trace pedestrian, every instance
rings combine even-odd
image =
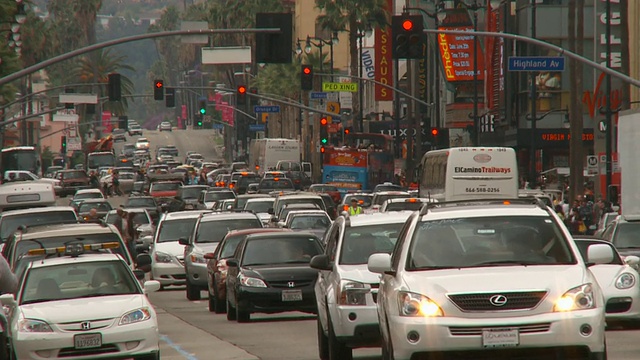
[[[205,169],[201,169],[200,172],[199,178],[198,180],[198,184],[203,185],[207,185],[207,177]]]
[[[93,188],[100,189],[100,184],[98,179],[97,174],[95,171],[91,171],[90,174],[89,178],[90,180],[90,186]]]
[[[88,215],[84,218],[85,222],[91,223],[95,223],[100,222],[100,220],[97,213],[97,209],[95,208],[91,208]]]
[[[362,214],[363,210],[361,209],[363,208],[358,205],[358,200],[355,198],[354,197],[351,201],[351,205],[348,209],[348,213],[352,216]]]
[[[116,212],[117,216],[113,224],[118,230],[123,238],[124,238],[124,226],[126,214],[126,213],[121,207],[116,209]]]
[[[5,294],[15,294],[18,289],[19,284],[16,275],[12,271],[10,266],[7,261],[4,257],[0,256],[0,293]]]
[[[113,193],[116,195],[122,195],[122,191],[121,193],[119,186],[120,186],[119,176],[117,171],[114,171],[112,177],[112,183]]]

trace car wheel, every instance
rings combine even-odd
[[[9,340],[5,333],[3,332],[0,336],[0,360],[7,360],[16,358],[12,353],[11,349],[9,345]]]
[[[208,308],[209,312],[215,312],[216,309],[215,296],[209,293],[208,296]]]
[[[329,352],[328,337],[324,333],[321,323],[320,317],[318,315],[317,320],[317,330],[318,344],[319,356],[320,360],[329,360]]]
[[[227,312],[227,305],[226,307],[227,303],[219,299],[219,295],[217,289],[218,288],[214,288],[214,294],[213,298],[215,313],[219,314],[223,314]]]
[[[353,353],[352,349],[348,347],[344,344],[339,341],[336,336],[333,329],[333,325],[328,313],[327,312],[328,326],[328,330],[329,334],[328,337],[328,341],[329,359],[334,360],[351,360],[353,357]]]
[[[188,279],[188,275],[187,274],[186,289],[186,296],[188,300],[192,301],[196,300],[200,300],[200,289],[192,285]]]
[[[236,312],[234,308],[231,305],[230,301],[227,299],[226,303],[227,305],[227,320],[231,321],[235,321],[236,319]]]
[[[245,323],[250,321],[250,312],[242,308],[237,300],[236,301],[236,306],[235,310],[236,314],[236,320],[240,323]]]

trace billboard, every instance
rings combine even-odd
[[[390,26],[385,28],[375,28],[375,59],[377,63],[375,70],[375,81],[393,86],[393,64],[391,48],[392,44],[391,37],[391,30]],[[393,92],[389,89],[376,84],[375,89],[375,101],[393,101]],[[389,15],[388,21],[390,24],[391,20],[390,15],[394,13],[393,0],[386,0],[386,10]]]
[[[466,9],[462,9],[447,10],[447,15],[440,25],[438,30],[454,30],[471,32],[469,35],[462,35],[438,34],[438,46],[440,51],[445,77],[448,82],[469,81],[474,81],[474,36],[471,34],[474,30],[472,22]],[[484,58],[482,54],[482,39],[477,38],[477,47],[478,53],[476,58],[478,71],[477,76],[477,80],[484,80]]]

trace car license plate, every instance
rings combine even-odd
[[[102,346],[102,338],[100,333],[95,333],[91,334],[83,334],[74,336],[74,345],[76,349],[80,349],[95,348]]]
[[[484,347],[506,347],[515,346],[519,345],[519,332],[517,328],[498,328],[494,329],[484,329],[482,332],[482,341]]]
[[[283,290],[282,293],[282,301],[302,301],[302,291],[300,290]]]

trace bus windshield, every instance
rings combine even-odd
[[[35,148],[31,147],[17,147],[13,148],[2,149],[2,174],[10,170],[24,170],[29,171],[42,177],[42,173],[40,166],[39,156]]]

